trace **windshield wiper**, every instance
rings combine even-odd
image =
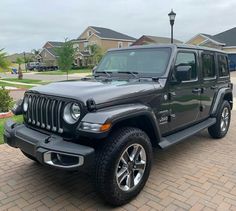
[[[99,75],[95,75],[98,73],[106,74],[108,77],[111,77],[112,72],[108,71],[99,71],[94,73],[96,74],[94,75],[95,77]]]
[[[140,78],[138,77],[139,73],[134,71],[119,71],[116,73],[120,73],[129,74],[135,77],[136,78]]]

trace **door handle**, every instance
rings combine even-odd
[[[198,94],[201,93],[202,90],[200,88],[196,88],[192,90],[193,95],[194,94]]]
[[[218,87],[213,85],[214,86],[209,87],[213,90],[218,88]]]

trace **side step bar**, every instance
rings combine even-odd
[[[216,123],[216,118],[209,118],[209,119],[183,130],[168,136],[162,138],[160,142],[159,141],[159,146],[163,149],[164,149],[172,145],[176,144],[181,141],[203,130],[204,129],[209,127]]]

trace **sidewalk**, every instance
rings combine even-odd
[[[0,82],[3,82],[7,84],[11,84],[15,85],[15,84],[19,85],[30,86],[38,86],[41,84],[35,84],[25,83],[12,81],[2,80],[0,78]]]
[[[14,99],[12,100],[16,101],[24,97],[24,94],[27,89],[17,89],[15,90],[10,90],[10,96]]]

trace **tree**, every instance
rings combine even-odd
[[[68,79],[68,73],[71,68],[72,68],[74,60],[75,53],[75,49],[73,47],[73,43],[71,41],[67,41],[67,39],[65,39],[65,41],[62,47],[56,49],[56,51],[58,55],[58,60],[57,58],[58,64],[60,69],[67,72],[67,81]]]
[[[9,68],[10,63],[7,59],[6,57],[6,53],[2,51],[4,50],[2,49],[0,49],[0,69],[1,71],[5,70]]]
[[[91,45],[88,46],[91,56],[92,64],[95,65],[97,65],[100,61],[102,58],[104,54],[104,53],[101,47],[95,44]]]
[[[19,80],[23,79],[23,73],[21,68],[21,64],[25,63],[24,62],[24,60],[22,58],[18,57],[16,58],[16,62],[19,66],[18,71],[18,78]]]

